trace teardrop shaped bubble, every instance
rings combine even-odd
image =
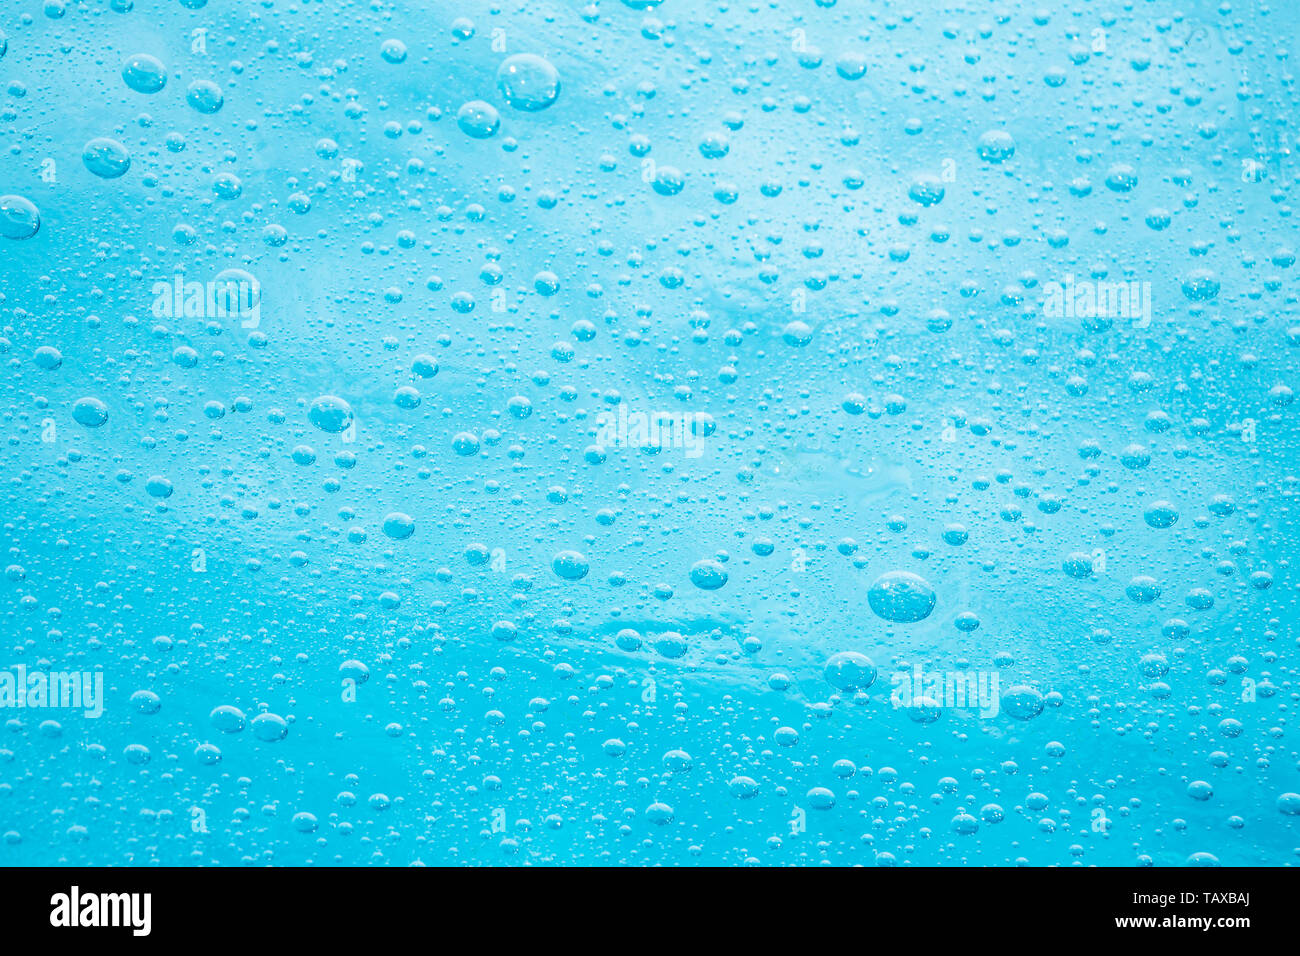
[[[204,114],[213,114],[219,111],[224,103],[224,96],[219,86],[211,81],[197,80],[190,84],[187,90],[186,99],[190,106],[197,111]]]
[[[231,705],[219,705],[210,712],[209,718],[213,727],[223,733],[237,733],[242,731],[246,725],[245,714],[239,709]]]
[[[695,586],[703,590],[718,590],[727,583],[728,573],[720,562],[710,559],[705,559],[696,562],[690,570],[689,575],[692,582]]]
[[[1132,578],[1126,588],[1126,594],[1133,601],[1139,603],[1152,603],[1160,597],[1162,589],[1155,579],[1147,575],[1137,575]]]
[[[165,88],[168,78],[166,68],[160,60],[148,54],[139,53],[128,57],[124,64],[121,73],[124,81],[129,88],[139,93],[150,94],[159,92]]]
[[[384,534],[392,540],[404,540],[411,537],[415,530],[415,523],[411,516],[401,512],[392,512],[385,517],[382,529]]]
[[[782,332],[783,341],[789,345],[802,348],[812,342],[814,335],[814,329],[803,321],[793,320],[785,325]]]
[[[655,637],[653,643],[656,652],[665,658],[677,659],[685,655],[689,647],[687,640],[679,631],[667,631]]]
[[[920,205],[927,207],[935,205],[942,201],[945,195],[945,189],[942,183],[937,177],[930,175],[919,175],[913,181],[908,191],[909,198]]]
[[[1094,571],[1092,554],[1085,552],[1072,552],[1064,559],[1062,567],[1065,573],[1076,580],[1091,577]]]
[[[1136,187],[1138,179],[1137,171],[1131,165],[1120,163],[1113,166],[1109,169],[1105,182],[1108,188],[1116,192],[1130,192]]]
[[[1194,302],[1200,302],[1214,299],[1220,291],[1220,283],[1213,273],[1206,269],[1196,269],[1188,273],[1182,284],[1182,291],[1187,299]]]
[[[249,726],[256,738],[264,742],[278,742],[287,736],[289,728],[287,721],[278,715],[268,712],[257,715],[250,721]]]
[[[586,557],[582,553],[571,550],[564,550],[555,555],[552,562],[552,569],[557,576],[566,580],[579,580],[585,577],[589,570],[589,564]]]
[[[744,775],[733,777],[728,783],[728,787],[731,794],[739,800],[748,800],[757,796],[760,788],[758,783],[754,778]]]
[[[116,140],[100,136],[87,142],[82,153],[83,162],[89,171],[100,178],[109,179],[119,178],[129,170],[131,163],[131,158],[125,146]]]
[[[94,397],[84,397],[76,402],[73,408],[73,417],[76,422],[88,428],[98,428],[107,422],[109,415],[108,409],[104,402]]]
[[[984,161],[995,164],[999,164],[1009,159],[1014,155],[1016,147],[1015,141],[1009,133],[1003,130],[990,130],[980,137],[977,148],[977,153]]]
[[[23,196],[11,195],[0,196],[0,234],[6,238],[20,240],[30,238],[39,230],[41,220],[37,207]]]
[[[457,125],[466,135],[478,139],[486,139],[495,135],[500,126],[500,117],[498,112],[491,104],[478,100],[467,102],[461,106],[457,114]]]
[[[1039,715],[1044,707],[1044,696],[1036,689],[1027,685],[1016,685],[1000,693],[1000,705],[1002,711],[1017,720],[1027,721]]]
[[[851,651],[842,651],[834,654],[828,659],[824,669],[824,678],[833,687],[842,691],[862,691],[867,689],[876,681],[877,669],[869,657],[859,652]]]
[[[897,623],[912,623],[925,619],[933,611],[936,601],[935,592],[929,583],[914,573],[902,571],[893,571],[880,576],[871,586],[868,592],[868,603],[874,613],[883,619]]]
[[[232,267],[220,271],[213,277],[214,297],[217,308],[228,316],[241,317],[257,316],[261,300],[261,291],[260,282],[250,273],[240,268]]]
[[[1144,520],[1149,527],[1160,529],[1172,527],[1179,520],[1179,513],[1173,504],[1164,500],[1158,500],[1149,505],[1144,513]]]
[[[350,679],[358,686],[369,680],[370,674],[369,668],[362,662],[354,659],[350,659],[342,663],[339,667],[339,672],[344,679]]]
[[[498,87],[509,105],[518,110],[534,112],[546,109],[557,100],[560,90],[560,81],[558,72],[548,60],[535,54],[523,53],[510,56],[498,67],[497,78]]]
[[[938,720],[942,715],[942,706],[931,697],[923,696],[916,696],[905,706],[904,711],[909,719],[918,724],[929,724]]]
[[[478,437],[470,432],[460,432],[453,437],[452,446],[454,452],[458,455],[464,457],[470,457],[478,454],[481,448],[481,443]]]
[[[342,399],[332,395],[324,395],[317,398],[309,408],[308,419],[317,428],[328,433],[342,433],[353,423],[353,412],[349,404]]]
[[[659,165],[652,182],[652,187],[656,193],[665,196],[674,196],[681,192],[685,184],[685,177],[682,171],[675,166],[667,165]]]

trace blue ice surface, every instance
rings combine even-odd
[[[1296,697],[1297,413],[1295,3],[783,0],[760,4],[674,0],[359,3],[336,0],[0,0],[0,473],[4,488],[0,598],[0,864],[129,865],[794,865],[1288,865],[1300,853]]]

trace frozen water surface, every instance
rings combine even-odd
[[[1291,723],[1297,696],[1297,376],[1295,4],[665,1],[360,3],[223,0],[10,0],[0,5],[0,545],[0,863],[149,864],[1291,864],[1300,846],[1300,756]]]

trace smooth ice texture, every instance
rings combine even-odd
[[[1300,759],[1296,743],[1297,497],[1296,4],[837,2],[833,0],[374,4],[96,0],[0,8],[0,476],[4,476],[0,621],[0,864],[448,864],[1285,865],[1300,849]]]

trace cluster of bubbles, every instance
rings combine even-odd
[[[7,660],[38,673],[101,674],[104,715],[0,711],[10,733],[0,745],[0,861],[231,863],[299,862],[1276,864],[1300,853],[1300,753],[1289,734],[1296,697],[1296,382],[1294,99],[1280,46],[1298,15],[1289,9],[1177,11],[1162,1],[1111,12],[1027,8],[917,15],[821,0],[801,11],[654,0],[460,13],[430,31],[426,11],[265,6],[254,20],[198,2],[171,2],[156,33],[128,1],[0,33],[6,163],[0,186],[0,345],[7,546],[0,595]]]

